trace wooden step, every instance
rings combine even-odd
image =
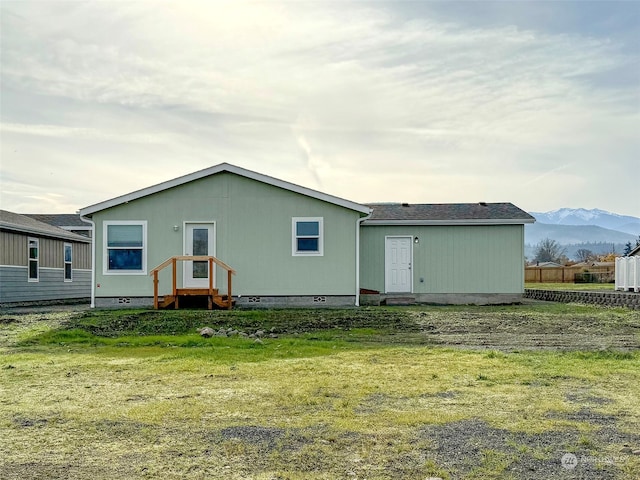
[[[159,308],[167,308],[175,303],[176,298],[172,295],[165,295],[162,300],[158,303]]]
[[[228,295],[219,295],[217,289],[213,289],[213,295],[209,295],[209,290],[200,288],[181,288],[176,290],[176,295],[165,295],[159,302],[157,307],[164,309],[170,308],[179,309],[180,307],[180,297],[207,297],[207,307],[211,310],[214,305],[223,309],[228,309]],[[232,300],[232,307],[236,304],[235,300]]]
[[[177,288],[176,292],[178,296],[183,296],[204,295],[209,295],[209,288]],[[218,289],[213,288],[212,292],[214,296],[218,295]]]
[[[213,301],[217,306],[221,308],[226,309],[228,308],[228,296],[226,295],[217,295],[213,297]],[[234,306],[236,302],[232,299],[231,305]]]

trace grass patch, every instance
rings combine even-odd
[[[583,478],[631,479],[640,467],[640,458],[625,452],[640,445],[640,354],[637,348],[600,348],[622,337],[636,342],[640,318],[638,312],[565,305],[401,308],[322,311],[190,312],[94,312],[57,318],[20,318],[0,323],[0,411],[1,478],[206,478],[301,479],[352,478],[388,479],[461,478],[570,478],[559,464],[563,453],[617,458],[616,463],[581,463],[573,473]],[[274,331],[278,336],[256,344],[253,339],[234,337],[201,338],[194,330],[203,326]],[[585,349],[563,348],[581,341]]]

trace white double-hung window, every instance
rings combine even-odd
[[[292,217],[292,256],[323,256],[323,217]]]
[[[147,221],[104,221],[104,267],[103,269],[105,274],[146,274],[147,225]]]
[[[39,282],[39,239],[35,238],[28,238],[28,282]]]
[[[72,245],[68,243],[64,243],[64,282],[72,282]]]

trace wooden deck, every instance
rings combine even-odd
[[[237,272],[223,262],[216,258],[211,256],[175,256],[170,258],[152,270],[149,275],[153,276],[154,286],[154,309],[169,308],[180,309],[180,298],[200,296],[207,298],[208,309],[213,309],[214,306],[226,309],[231,309],[235,303],[232,297],[232,276]],[[207,261],[209,265],[209,284],[208,288],[177,288],[177,261]],[[170,264],[172,267],[172,293],[163,296],[161,301],[159,294],[159,272]],[[214,264],[219,265],[227,271],[227,294],[221,294],[218,289],[213,287],[213,277],[212,273]]]

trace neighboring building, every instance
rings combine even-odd
[[[89,299],[91,292],[91,240],[87,238],[33,219],[27,216],[0,210],[0,303],[4,304],[79,299]]]
[[[546,262],[537,262],[533,263],[530,265],[531,267],[542,268],[561,268],[564,266],[563,265],[556,262],[548,261]]]
[[[631,250],[627,256],[640,256],[640,244],[635,247],[635,248]]]
[[[165,261],[180,255],[213,255],[238,273],[233,277],[233,296],[238,304],[256,306],[341,306],[358,304],[360,287],[392,295],[406,294],[418,301],[445,303],[500,303],[519,300],[523,294],[524,224],[533,222],[534,218],[510,204],[422,205],[363,205],[227,164],[222,164],[81,209],[80,215],[94,224],[95,257],[94,306],[152,305],[154,290],[150,273]],[[184,261],[176,270],[178,288],[205,288],[208,283],[208,264],[200,261]],[[159,273],[159,295],[170,293],[172,280],[171,267]],[[216,265],[214,284],[224,289],[228,272]]]
[[[92,236],[92,232],[91,225],[81,219],[79,214],[25,214],[25,216],[29,217],[41,222],[46,223],[77,234],[91,238]]]
[[[411,293],[416,302],[423,303],[459,304],[464,303],[507,303],[520,301],[524,287],[524,223],[534,223],[534,218],[510,203],[481,203],[470,204],[371,204],[373,215],[362,223],[361,236],[361,284],[363,288],[389,294]]]

